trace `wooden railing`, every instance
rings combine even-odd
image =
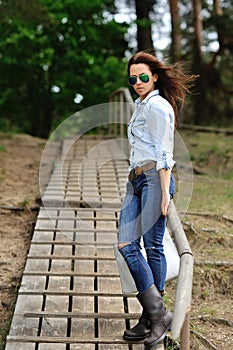
[[[180,269],[177,283],[172,326],[172,338],[175,340],[180,338],[180,350],[190,350],[190,316],[192,292],[194,258],[177,212],[173,200],[169,204],[168,219],[168,224],[179,254],[180,256]],[[133,101],[130,93],[127,88],[122,88],[114,92],[109,99],[110,106],[109,123],[112,126],[109,132],[115,136],[125,137],[125,133],[124,126],[129,122],[133,109]],[[120,123],[120,127],[117,127],[117,123]]]
[[[125,88],[120,88],[113,93],[109,97],[109,133],[113,135],[113,136],[117,136],[121,138],[124,138],[126,134],[126,127],[129,121],[131,116],[134,109],[134,105],[129,89]]]

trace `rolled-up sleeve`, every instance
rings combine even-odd
[[[167,170],[172,169],[175,163],[173,159],[174,137],[174,112],[171,106],[166,104],[151,104],[149,112],[148,121],[149,130],[151,138],[151,142],[154,144],[155,150],[155,157],[157,162],[156,169],[157,171],[163,168]]]

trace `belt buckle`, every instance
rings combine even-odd
[[[135,171],[135,169],[132,169],[130,172],[128,177],[129,181],[133,181],[137,179],[137,175]]]

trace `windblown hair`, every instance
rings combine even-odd
[[[165,98],[172,106],[174,110],[175,116],[175,125],[177,125],[178,114],[183,107],[185,102],[185,98],[186,94],[190,92],[189,90],[195,79],[199,76],[193,75],[187,75],[182,71],[179,63],[175,63],[174,65],[166,65],[160,61],[153,55],[144,51],[142,51],[137,53],[131,57],[128,63],[128,75],[130,75],[130,69],[131,65],[136,64],[142,63],[148,65],[152,73],[153,74],[157,74],[158,78],[155,84],[155,89],[158,89],[161,96]]]

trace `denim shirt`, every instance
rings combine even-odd
[[[130,165],[129,170],[145,164],[149,161],[156,161],[156,170],[159,170],[163,168],[167,170],[172,168],[176,162],[173,159],[174,137],[174,111],[171,105],[167,100],[160,96],[158,90],[154,90],[141,102],[139,97],[135,102],[135,110],[128,125],[128,137],[131,148],[130,155]]]

